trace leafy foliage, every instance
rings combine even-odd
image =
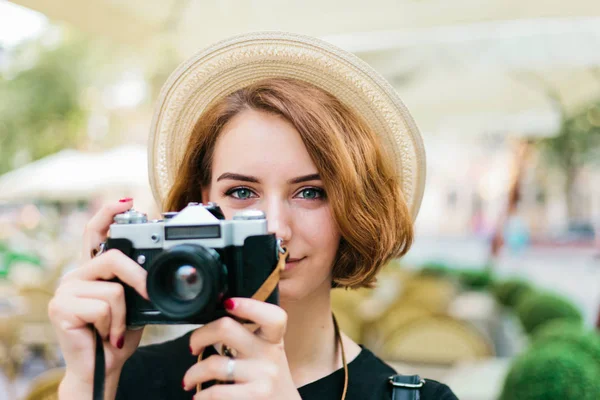
[[[532,347],[515,360],[506,378],[500,400],[591,400],[600,398],[600,368],[590,355],[568,344],[560,343],[550,343],[544,346]]]
[[[574,190],[575,184],[579,170],[585,165],[596,163],[600,160],[600,100],[588,106],[572,116],[563,119],[558,135],[541,140],[539,144],[547,164],[558,166],[565,175],[564,189],[567,196],[567,207],[569,215],[572,219],[577,218],[577,209],[576,194]]]
[[[492,290],[495,297],[500,304],[509,307],[515,307],[523,295],[533,290],[530,284],[520,279],[513,278],[495,284]]]
[[[581,313],[572,303],[560,296],[550,293],[536,292],[532,292],[523,296],[517,305],[516,312],[526,332],[529,334],[533,333],[537,328],[552,320],[559,319],[571,320],[575,323],[582,323],[583,319]]]
[[[81,97],[86,77],[89,71],[85,64],[88,45],[84,39],[68,37],[55,46],[44,45],[43,38],[33,42],[26,42],[8,53],[8,63],[5,74],[0,76],[0,175],[23,163],[38,159],[64,148],[75,146],[81,139],[85,130],[86,114],[81,104]]]
[[[468,289],[475,290],[483,290],[488,288],[492,286],[494,281],[494,276],[492,272],[488,269],[466,269],[458,272],[459,280],[462,286]]]
[[[572,346],[577,349],[581,350],[592,356],[592,358],[598,362],[598,366],[600,369],[600,334],[594,331],[590,331],[580,323],[569,320],[556,319],[544,324],[534,331],[532,335],[532,346],[538,347],[545,346],[552,343],[561,343]]]
[[[556,164],[565,169],[583,165],[589,162],[598,161],[597,155],[600,150],[600,101],[587,106],[577,113],[564,119],[558,135],[544,139],[540,143],[548,160]]]

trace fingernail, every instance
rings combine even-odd
[[[185,382],[186,381],[182,380],[182,387],[185,391],[186,389],[186,387]]]
[[[193,348],[190,346],[189,345],[189,350],[192,355],[194,354]]]
[[[225,300],[224,305],[225,308],[230,311],[234,309],[236,304],[235,303],[230,297],[229,299]]]
[[[124,203],[129,202],[133,200],[133,198],[127,197],[128,198],[123,198],[119,200],[119,202]]]
[[[125,338],[123,334],[119,339],[117,343],[117,348],[122,349],[124,345],[124,342]]]

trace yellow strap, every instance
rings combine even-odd
[[[285,270],[285,266],[288,255],[288,251],[285,247],[283,248],[284,252],[280,256],[276,267],[270,275],[263,283],[261,286],[255,293],[251,298],[257,300],[264,302],[272,293],[279,282],[280,278],[280,273]]]
[[[278,263],[276,267],[270,275],[252,297],[252,299],[264,301],[269,297],[279,282],[280,278],[280,273],[285,270],[285,265],[288,255],[288,250],[284,247],[284,252],[280,255]],[[337,342],[339,343],[344,371],[344,385],[341,400],[345,400],[348,386],[349,376],[348,368],[340,331],[336,318],[333,315],[334,328]],[[223,346],[222,353],[232,358],[231,351],[227,346]],[[256,324],[248,324],[244,326],[253,332],[257,329]],[[198,355],[198,362],[202,361],[203,350]],[[198,394],[201,390],[201,384],[197,384],[196,390]]]
[[[279,254],[279,259],[276,267],[251,298],[260,301],[265,301],[271,294],[279,282],[281,273],[285,268],[286,261],[289,254],[287,248],[283,247],[283,253]],[[223,355],[231,356],[231,350],[226,347],[228,346],[223,346],[222,351]],[[252,332],[259,328],[254,324],[243,325]],[[203,349],[198,356],[198,362],[202,361]],[[201,384],[197,384],[196,390],[198,394],[201,390]]]

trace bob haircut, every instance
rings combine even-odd
[[[311,84],[291,78],[269,78],[245,87],[211,104],[196,124],[188,142],[187,150],[165,204],[167,210],[181,210],[190,202],[202,200],[202,189],[210,185],[213,153],[216,141],[224,126],[236,115],[245,110],[252,110],[275,114],[288,120],[299,133],[321,177],[341,238],[332,272],[333,286],[350,288],[371,287],[376,280],[376,274],[387,262],[406,253],[413,242],[413,223],[390,157],[386,156],[376,133],[371,130],[360,117],[352,112],[335,97]]]

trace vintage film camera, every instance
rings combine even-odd
[[[232,220],[225,220],[219,207],[213,203],[206,205],[191,202],[183,211],[163,214],[164,220],[148,221],[146,215],[133,209],[115,216],[104,250],[118,249],[147,270],[147,289],[151,301],[144,300],[133,288],[125,285],[126,319],[128,327],[132,328],[150,324],[204,324],[226,315],[222,302],[229,297],[251,297],[276,267],[280,248],[275,236],[267,233],[267,223],[264,212],[253,210],[245,210],[236,214]],[[266,301],[278,305],[278,292],[276,288]]]

